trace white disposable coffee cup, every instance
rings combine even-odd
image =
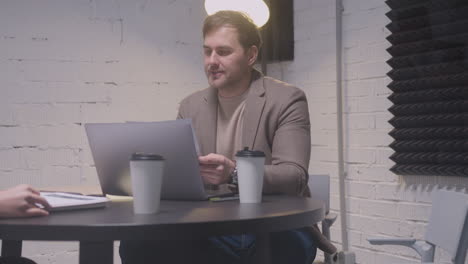
[[[153,214],[159,211],[161,188],[163,180],[165,162],[163,157],[159,155],[140,153],[135,153],[131,155],[130,164],[130,171],[132,184],[133,202],[134,214]]]
[[[240,203],[261,203],[262,199],[263,182],[264,174],[265,154],[260,151],[253,151],[248,149],[246,146],[244,149],[236,153],[236,162],[238,182],[239,196]]]

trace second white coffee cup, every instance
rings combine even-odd
[[[260,151],[255,151],[249,150],[247,147],[242,150],[236,153],[236,162],[238,182],[239,196],[240,203],[261,203],[262,199],[263,184],[264,174],[265,154]]]
[[[136,153],[131,155],[130,164],[130,171],[132,184],[133,202],[134,214],[153,214],[158,212],[160,203],[161,189],[163,180],[165,160],[162,156],[154,154]]]

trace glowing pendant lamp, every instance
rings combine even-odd
[[[261,27],[267,23],[269,18],[269,10],[267,4],[262,0],[205,0],[205,9],[209,16],[221,10],[229,10],[240,11],[245,13],[250,16],[250,17],[258,27]]]

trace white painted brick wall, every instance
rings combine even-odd
[[[36,186],[97,183],[96,172],[83,127],[86,122],[109,122],[162,120],[175,118],[179,100],[195,90],[205,87],[206,83],[202,68],[200,27],[204,16],[203,4],[201,0],[131,1],[99,0],[22,1],[5,0],[0,4],[0,189],[25,181]],[[394,152],[387,146],[392,140],[387,133],[393,128],[387,123],[391,116],[387,111],[391,104],[386,98],[391,93],[386,86],[390,81],[386,74],[390,68],[385,62],[389,57],[385,50],[390,44],[384,39],[389,33],[384,26],[389,22],[384,14],[389,10],[382,0],[344,0],[344,108],[346,180],[350,246],[356,254],[357,262],[363,264],[404,262],[417,263],[414,252],[397,247],[379,247],[368,245],[366,238],[372,236],[402,236],[423,237],[431,202],[430,195],[435,188],[455,186],[460,190],[466,190],[468,180],[441,177],[428,183],[421,182],[418,177],[400,178],[388,170],[394,164],[387,158]],[[335,70],[335,6],[332,0],[295,0],[295,61],[269,64],[269,74],[301,87],[308,95],[312,129],[312,148],[309,173],[331,175],[331,209],[337,213],[339,208],[337,165]],[[62,263],[77,263],[78,243],[62,242],[27,242],[24,248],[25,254],[41,264]],[[332,239],[338,246],[341,242],[339,218],[332,228]],[[437,263],[448,263],[448,256],[438,252],[436,256]],[[116,264],[120,260],[115,250]]]
[[[113,122],[163,120],[175,118],[180,100],[190,93],[206,86],[202,65],[201,23],[205,15],[201,1],[116,1],[112,0],[18,1],[7,0],[0,2],[0,189],[24,182],[40,187],[57,185],[96,184],[98,179],[82,124],[89,122]],[[29,242],[24,245],[24,254],[41,264],[78,262],[78,243],[44,242]],[[116,250],[116,263],[121,263],[118,259]]]
[[[390,172],[389,168],[394,164],[388,157],[394,152],[387,146],[393,139],[387,134],[393,127],[387,122],[392,116],[387,110],[392,104],[386,97],[392,93],[386,86],[391,80],[385,75],[391,68],[384,62],[391,57],[385,50],[391,45],[384,38],[390,34],[384,26],[390,22],[384,14],[390,10],[382,0],[344,0],[343,63],[344,91],[345,161],[349,234],[350,249],[356,253],[357,263],[369,264],[378,263],[418,263],[415,253],[410,250],[399,247],[371,246],[366,240],[367,237],[386,236],[423,238],[431,206],[431,192],[440,187],[456,188],[461,191],[467,191],[468,179],[447,177],[440,177],[429,180],[425,177],[400,177]],[[335,87],[335,35],[335,1],[323,0],[295,0],[295,34],[296,42],[295,49],[296,59],[292,62],[284,62],[272,65],[271,74],[299,86],[305,90],[308,96],[312,128],[312,151],[309,172],[316,174],[326,173],[331,175],[331,209],[338,213],[339,205],[338,184],[336,163],[337,157]],[[341,240],[340,219],[332,227],[332,240],[339,245]],[[449,258],[443,253],[437,253],[435,263],[448,263]]]

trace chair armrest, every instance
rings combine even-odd
[[[397,245],[409,247],[415,250],[421,257],[422,263],[430,263],[434,261],[434,256],[435,250],[435,246],[423,240],[419,240],[408,238],[368,238],[369,243],[375,245]]]
[[[326,214],[324,220],[323,218],[324,223],[325,221],[328,227],[329,227],[335,222],[337,218],[337,214],[333,213],[330,213]]]
[[[410,247],[417,241],[416,239],[406,238],[368,238],[369,243],[375,245],[398,245]]]

